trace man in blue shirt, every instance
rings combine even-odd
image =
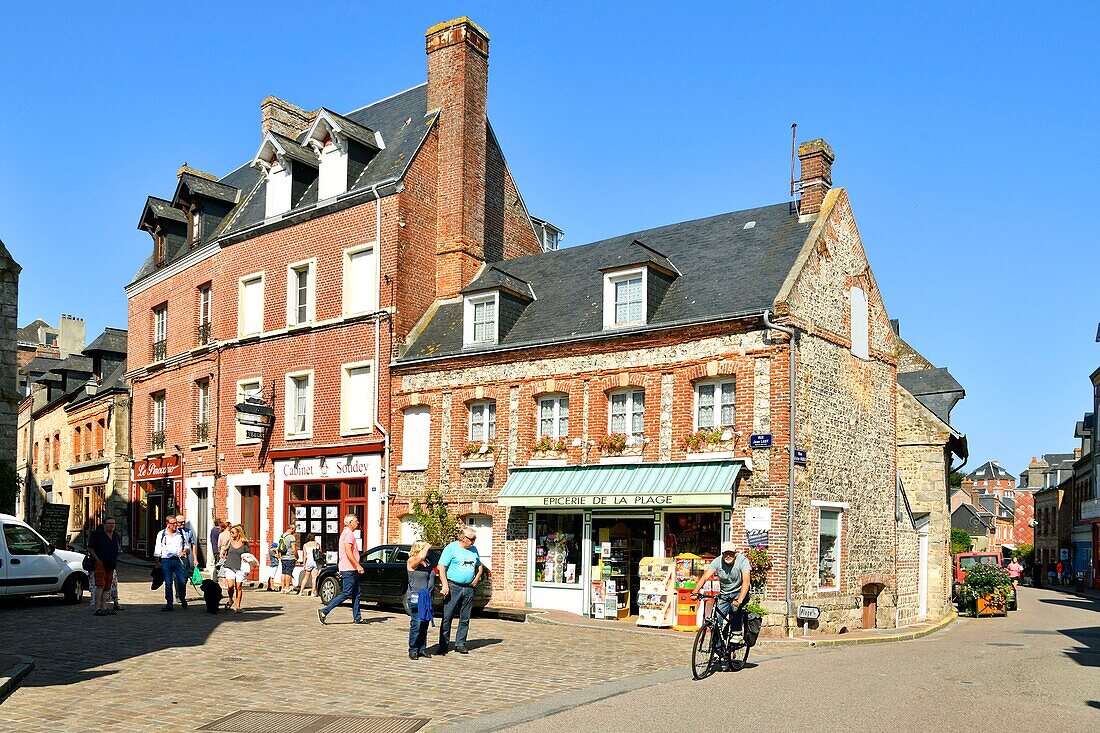
[[[461,654],[469,654],[466,644],[473,601],[474,589],[481,580],[484,568],[474,544],[476,540],[476,531],[468,526],[463,531],[458,540],[449,544],[444,548],[437,565],[441,583],[441,593],[446,600],[440,628],[438,655],[444,655],[449,651],[451,623],[457,610],[460,615],[456,639],[455,651]]]

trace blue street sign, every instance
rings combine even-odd
[[[752,434],[750,437],[750,448],[757,449],[770,448],[772,445],[772,434]]]
[[[797,465],[805,465],[807,462],[807,455],[805,450],[796,449],[794,452],[794,463]]]

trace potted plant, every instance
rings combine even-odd
[[[995,565],[989,564],[976,564],[967,571],[966,579],[959,592],[960,607],[971,609],[977,617],[1006,615],[1007,610],[1007,600],[1012,591],[1012,585],[1007,571]]]
[[[772,567],[772,559],[766,548],[761,546],[755,546],[747,549],[744,554],[750,565],[751,575],[750,596],[744,610],[748,613],[754,613],[762,617],[767,615],[768,611],[762,606],[768,578],[768,574]]]
[[[463,448],[462,455],[464,460],[476,459],[483,456],[488,460],[491,456],[494,450],[493,445],[486,443],[480,443],[470,442]]]
[[[548,436],[543,436],[532,445],[533,458],[556,458],[565,453],[567,449],[566,438],[560,437],[555,439]]]
[[[602,453],[609,455],[621,455],[627,446],[629,437],[626,433],[611,433],[600,438],[598,445]]]
[[[689,453],[710,452],[730,449],[736,441],[737,432],[727,426],[701,429],[683,436],[680,443],[681,449]]]

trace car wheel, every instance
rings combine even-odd
[[[339,592],[339,584],[337,580],[331,576],[325,578],[321,583],[318,591],[318,595],[322,604],[326,605],[334,599]]]
[[[83,598],[85,588],[84,583],[76,574],[72,574],[66,581],[62,590],[66,602],[72,604],[80,603]]]

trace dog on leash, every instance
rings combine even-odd
[[[208,613],[213,614],[217,614],[220,607],[223,594],[222,589],[219,583],[211,579],[204,579],[200,585],[200,589],[203,595]]]

